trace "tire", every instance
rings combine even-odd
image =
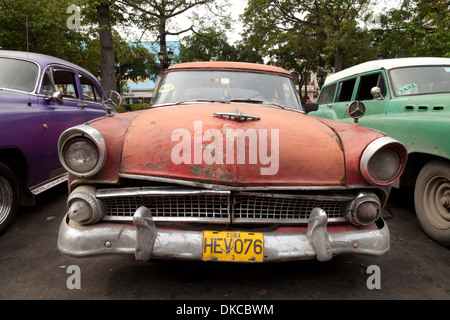
[[[414,196],[415,208],[417,217],[423,229],[428,236],[435,241],[445,246],[450,246],[450,162],[442,160],[432,160],[423,167],[418,176],[415,187]]]
[[[16,213],[18,205],[18,186],[16,178],[13,172],[4,164],[0,163],[0,235],[6,232],[7,229],[11,223]]]

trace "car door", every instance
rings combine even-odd
[[[334,102],[330,104],[330,107],[336,116],[335,120],[336,119],[342,120],[343,119],[349,118],[347,111],[347,107],[353,100],[355,88],[357,81],[357,76],[352,78],[341,81],[337,84],[336,94]]]
[[[387,89],[387,85],[385,77],[382,72],[372,72],[360,76],[357,86],[357,90],[355,98],[356,101],[360,101],[364,103],[366,110],[364,120],[370,116],[383,115],[385,114],[385,108],[386,104],[389,99]],[[379,94],[375,96],[371,92],[373,88],[379,88]]]
[[[4,91],[0,93],[0,97],[2,104],[6,105],[8,109],[1,107],[1,120],[2,130],[5,134],[0,138],[1,142],[0,149],[15,149],[24,155],[27,163],[27,172],[23,172],[28,177],[27,186],[30,187],[36,185],[48,179],[48,174],[50,166],[51,149],[48,142],[48,135],[46,129],[48,121],[48,111],[39,105],[39,101],[36,95],[32,94],[27,95],[15,92]],[[19,161],[19,159],[15,159],[12,161]]]
[[[80,72],[78,75],[81,94],[80,100],[82,100],[78,106],[85,110],[85,116],[87,117],[87,121],[91,119],[105,116],[106,112],[105,106],[102,102],[103,91],[101,87],[98,82],[91,78],[90,76]]]
[[[84,123],[94,118],[105,115],[105,109],[101,107],[101,102],[94,101],[95,105],[92,107],[92,101],[83,99],[83,90],[80,84],[80,75],[78,71],[66,66],[57,65],[47,69],[42,84],[42,93],[48,96],[49,92],[60,91],[63,100],[55,99],[51,99],[47,101],[48,113],[48,127],[47,129],[49,141],[52,146],[51,153],[51,175],[58,175],[63,171],[59,159],[57,149],[57,144],[60,134],[65,130],[73,126]],[[95,100],[101,101],[101,97],[94,96]]]

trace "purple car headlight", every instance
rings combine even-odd
[[[64,168],[71,174],[82,177],[88,177],[97,174],[103,167],[106,161],[107,154],[105,141],[97,130],[87,125],[79,125],[68,129],[61,134],[58,144],[58,148],[59,158]]]

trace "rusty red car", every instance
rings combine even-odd
[[[380,215],[392,185],[401,175],[407,159],[406,149],[401,143],[380,132],[361,127],[356,123],[350,124],[307,115],[301,107],[293,79],[288,71],[275,66],[234,62],[194,62],[176,64],[165,71],[155,89],[155,98],[149,109],[119,114],[68,129],[60,137],[58,147],[61,162],[69,174],[69,194],[66,214],[60,226],[58,245],[60,252],[72,256],[81,257],[112,253],[134,255],[137,260],[168,259],[239,262],[266,262],[311,259],[326,261],[339,254],[359,254],[382,255],[390,248],[389,228]]]

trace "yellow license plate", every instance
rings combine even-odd
[[[235,231],[225,231],[221,232],[213,231],[203,231],[202,260],[209,261],[220,261],[243,262],[262,262],[264,255],[264,242],[262,233],[254,233]]]

